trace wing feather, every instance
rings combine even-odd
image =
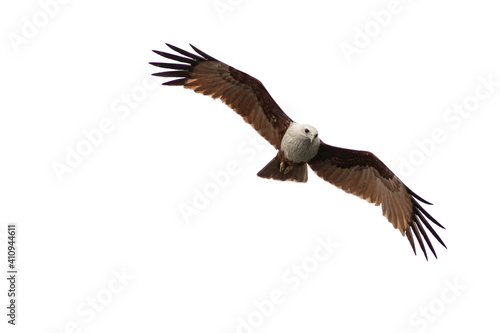
[[[426,229],[446,248],[444,243],[427,220],[428,219],[438,226],[444,229],[417,201],[430,204],[412,191],[384,164],[373,154],[369,152],[352,150],[330,146],[321,142],[318,154],[312,159],[308,163],[312,170],[325,180],[347,192],[355,195],[377,205],[381,205],[383,214],[394,227],[407,237],[414,252],[416,253],[414,241],[415,237],[427,260],[426,245],[437,259],[436,253],[427,234]]]
[[[181,77],[177,79],[163,83],[165,85],[181,85],[202,94],[211,96],[215,99],[220,99],[237,113],[261,135],[271,143],[279,151],[282,138],[292,120],[284,113],[268,92],[260,81],[249,75],[219,61],[191,45],[196,54],[184,50],[172,45],[166,45],[180,55],[172,54],[160,51],[153,51],[161,56],[180,63],[172,63],[150,62],[151,65],[172,70],[153,74],[162,77]]]

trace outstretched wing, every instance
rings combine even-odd
[[[166,58],[176,61],[178,63],[165,63],[153,62],[149,64],[162,68],[168,69],[168,71],[152,74],[160,77],[179,78],[162,84],[167,85],[180,85],[193,90],[198,93],[211,96],[215,99],[219,98],[236,112],[279,151],[282,138],[292,120],[284,113],[271,96],[260,81],[249,75],[225,64],[210,56],[191,45],[197,54],[190,53],[172,45],[166,44],[170,48],[183,56],[157,51],[153,51]]]
[[[390,169],[371,152],[351,150],[330,146],[321,142],[318,154],[308,162],[313,171],[320,177],[347,192],[355,195],[377,205],[382,205],[383,214],[395,228],[399,229],[403,236],[407,236],[415,254],[414,234],[426,258],[427,254],[422,237],[436,258],[436,253],[428,236],[425,228],[446,248],[444,243],[432,227],[427,218],[441,228],[445,228],[440,224],[428,213],[424,210],[419,202],[430,204],[417,195],[407,187],[403,183]]]

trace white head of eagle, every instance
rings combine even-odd
[[[292,122],[285,133],[281,142],[281,148],[283,151],[286,158],[295,163],[302,163],[307,162],[317,155],[320,145],[320,141],[318,137],[318,132],[316,128],[310,125],[300,124]]]

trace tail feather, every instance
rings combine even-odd
[[[263,178],[284,181],[307,182],[308,177],[307,170],[307,164],[304,164],[296,166],[290,171],[287,173],[280,172],[280,163],[276,157],[268,163],[262,170],[258,172],[257,176]]]

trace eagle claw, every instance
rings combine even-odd
[[[289,165],[285,162],[281,162],[280,165],[280,172],[284,173],[285,174],[286,174],[292,170],[293,169],[293,165]]]

